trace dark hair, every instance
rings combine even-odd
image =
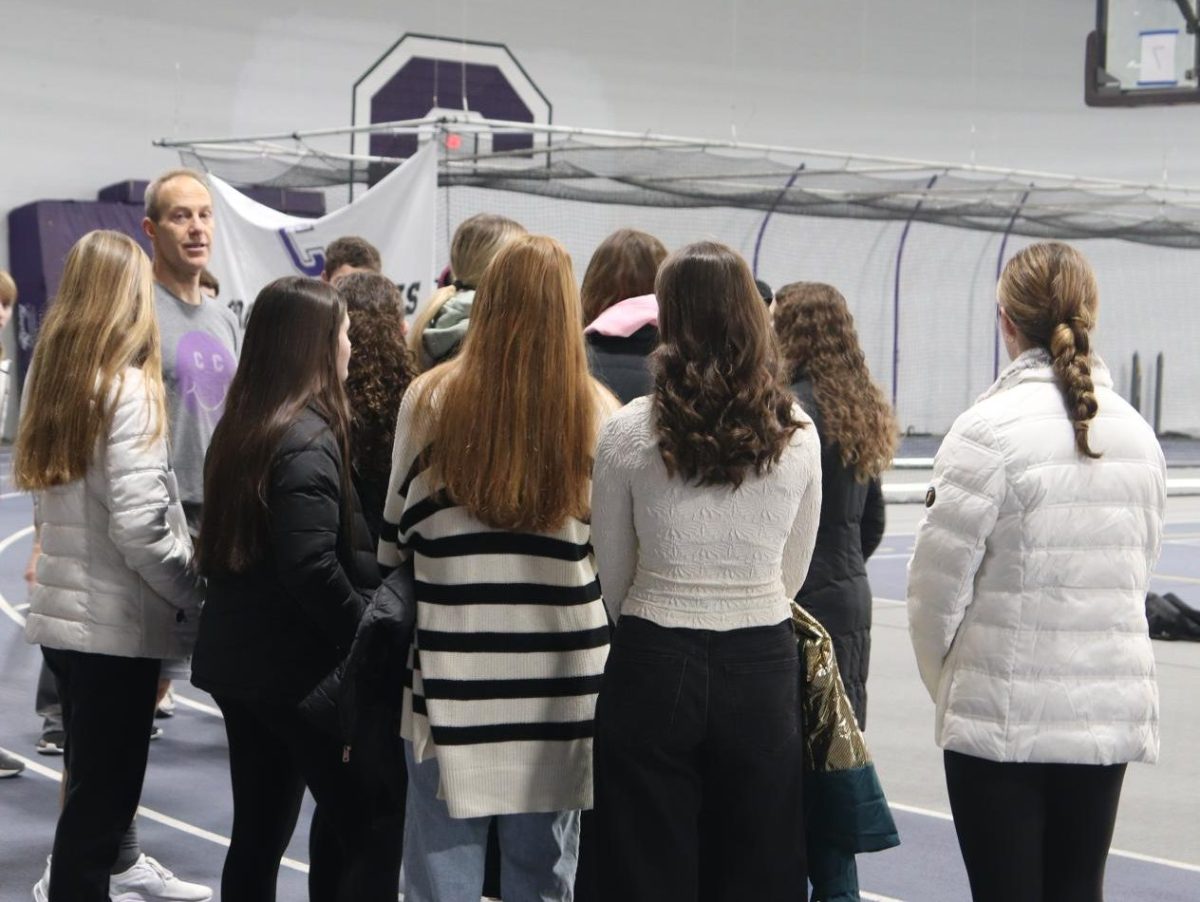
[[[585,323],[591,323],[607,308],[623,300],[653,293],[658,268],[667,256],[666,248],[659,239],[645,232],[632,229],[620,229],[609,235],[597,248],[592,256],[582,282],[581,295]]]
[[[755,284],[761,298],[766,305],[770,306],[774,298],[773,292],[769,284],[763,280],[755,278]]]
[[[782,286],[775,298],[774,326],[793,381],[805,377],[812,381],[813,393],[821,420],[823,439],[837,445],[843,465],[854,470],[857,479],[864,482],[881,474],[891,463],[898,440],[898,428],[890,405],[871,377],[846,300],[835,287],[821,283],[798,282]]]
[[[342,266],[350,266],[378,273],[382,270],[381,258],[377,249],[365,239],[357,236],[345,236],[336,239],[325,248],[324,275],[327,279]]]
[[[350,526],[349,409],[337,368],[339,333],[347,307],[335,289],[319,280],[293,276],[274,280],[258,294],[246,328],[239,365],[228,391],[224,413],[215,431],[205,460],[203,520],[196,553],[204,575],[243,572],[263,557],[268,546],[268,489],[273,459],[284,434],[309,405],[327,422],[342,455],[341,486],[343,525]]]
[[[1008,261],[1001,275],[997,292],[1000,305],[1013,323],[1030,342],[1049,351],[1054,369],[1074,431],[1077,450],[1086,457],[1099,458],[1099,454],[1091,449],[1088,438],[1089,426],[1098,409],[1091,372],[1090,330],[1094,327],[1098,303],[1098,291],[1093,271],[1085,258],[1074,248],[1060,242],[1040,242],[1025,248]]]
[[[793,419],[794,398],[783,382],[779,353],[766,310],[746,262],[734,250],[715,242],[698,242],[673,253],[661,266],[656,283],[662,344],[651,358],[655,380],[653,404],[659,436],[658,449],[669,473],[701,485],[740,485],[749,470],[760,476],[778,461],[800,424]]]
[[[199,278],[199,284],[201,288],[206,288],[210,290],[214,298],[219,295],[220,287],[217,277],[205,267],[201,272]]]
[[[389,477],[397,413],[401,399],[415,375],[415,366],[404,339],[404,313],[402,296],[392,280],[376,273],[354,272],[338,280],[337,289],[345,301],[350,319],[349,333],[353,350],[345,387],[351,410],[351,451],[354,463],[362,475],[375,482],[386,483]]]

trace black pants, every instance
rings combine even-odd
[[[55,678],[60,695],[66,737],[65,766],[68,780],[54,840],[50,880],[50,902],[106,902],[109,898],[109,875],[123,835],[132,821],[139,802],[146,766],[160,666],[159,660],[120,657],[44,648],[44,657]]]
[[[216,700],[224,716],[228,740],[234,810],[231,843],[222,872],[222,902],[274,902],[278,869],[296,824],[306,785],[317,802],[309,835],[309,890],[311,902],[393,902],[397,898],[403,823],[399,813],[381,805],[366,773],[353,761],[343,764],[341,745],[306,722],[293,706],[248,701],[217,695]]]
[[[1125,767],[1069,764],[998,763],[947,750],[944,760],[949,798],[974,902],[1101,902],[1106,861],[1114,827]]]
[[[802,738],[798,705],[800,664],[791,623],[725,632],[665,628],[635,617],[620,618],[598,700],[595,747],[596,829],[600,898],[622,902],[712,900],[724,902],[791,902],[803,896],[806,878],[802,792]]]

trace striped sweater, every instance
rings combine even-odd
[[[440,792],[453,818],[586,809],[592,805],[592,739],[595,702],[608,651],[609,630],[591,549],[589,524],[571,518],[554,533],[534,534],[492,529],[449,500],[422,464],[428,429],[427,412],[417,410],[417,383],[406,393],[398,418],[392,470],[379,546],[379,561],[387,569],[412,556],[414,564],[417,624],[404,699],[401,735],[412,741],[417,761],[437,757],[441,776]]]

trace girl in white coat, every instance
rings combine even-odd
[[[27,640],[41,645],[62,699],[66,737],[66,787],[49,872],[35,888],[35,898],[58,902],[97,902],[110,899],[110,872],[138,804],[146,763],[161,661],[187,657],[194,641],[200,598],[198,578],[191,564],[192,548],[167,453],[163,389],[151,267],[146,255],[132,239],[110,230],[86,234],[70,251],[59,290],[42,327],[32,365],[14,460],[14,479],[19,488],[33,492],[42,547],[26,628]],[[134,866],[113,878],[122,894],[170,888],[172,899],[207,900],[212,894],[206,887],[182,883],[151,859],[140,856]]]
[[[922,679],[936,704],[936,739],[944,751],[949,797],[974,900],[1099,902],[1126,762],[1157,759],[1158,705],[1154,660],[1144,612],[1144,596],[1160,549],[1165,494],[1165,464],[1155,436],[1141,416],[1113,391],[1111,377],[1089,348],[1098,305],[1095,278],[1086,260],[1068,245],[1041,242],[1021,251],[1005,267],[998,286],[1000,328],[1012,362],[976,404],[958,418],[939,450],[909,572],[908,607],[911,635]]]

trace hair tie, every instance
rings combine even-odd
[[[467,283],[456,278],[452,283],[453,287],[459,291],[464,291],[475,290],[476,286]]]

